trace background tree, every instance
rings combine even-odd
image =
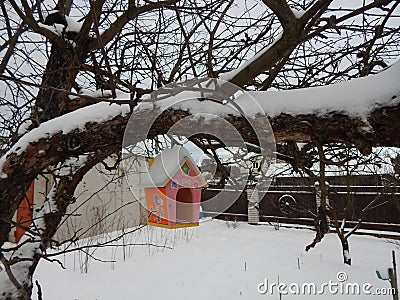
[[[372,210],[388,205],[395,209],[398,202],[395,195],[396,189],[399,183],[397,177],[394,163],[398,153],[398,148],[377,148],[369,155],[362,155],[354,146],[336,143],[322,145],[313,143],[309,143],[299,147],[293,144],[289,151],[287,147],[284,155],[280,155],[281,160],[287,161],[290,167],[285,170],[285,175],[289,172],[296,173],[304,178],[304,186],[308,185],[314,180],[316,189],[316,211],[310,209],[311,203],[295,205],[289,209],[299,212],[305,213],[314,218],[316,234],[315,239],[305,248],[307,252],[316,246],[330,230],[334,230],[338,236],[341,243],[344,263],[351,265],[351,261],[349,237],[356,232],[365,221],[366,215]],[[358,199],[354,199],[356,192],[355,186],[369,186],[373,184],[378,186],[370,200],[356,209]],[[340,193],[329,185],[332,184],[346,186],[345,190]],[[356,225],[351,225],[347,222],[349,218],[357,221]]]

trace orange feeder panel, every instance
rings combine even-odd
[[[156,188],[146,188],[146,202],[148,217],[148,223],[168,225],[168,218],[169,220],[168,211],[168,204],[166,199],[165,188],[160,188],[154,187]]]
[[[34,198],[34,183],[33,181],[26,192],[26,196],[21,202],[17,210],[16,215],[16,223],[20,224],[21,226],[28,227],[31,225],[32,221],[32,217]],[[20,227],[16,227],[15,234],[14,232],[15,238],[15,242],[18,243],[23,235],[25,234],[25,230],[24,229]]]

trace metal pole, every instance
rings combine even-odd
[[[394,271],[390,272],[390,280],[392,288],[394,289],[393,300],[399,300],[398,290],[397,281],[397,276],[396,263],[395,252],[393,249],[392,254],[392,256],[393,270]]]

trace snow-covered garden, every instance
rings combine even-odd
[[[328,234],[323,242],[310,252],[304,252],[306,242],[313,239],[314,233],[308,229],[279,228],[266,224],[255,226],[244,223],[213,220],[201,223],[200,227],[169,230],[155,227],[146,227],[118,241],[119,247],[89,248],[88,253],[94,257],[88,257],[84,252],[75,252],[55,257],[67,268],[62,270],[59,264],[41,261],[35,276],[42,288],[44,299],[96,299],[100,300],[113,299],[240,299],[308,299],[314,297],[325,299],[393,299],[390,295],[372,295],[381,289],[383,293],[389,292],[390,282],[377,279],[376,270],[383,270],[391,266],[391,251],[396,248],[394,244],[383,238],[355,235],[350,238],[354,262],[351,267],[343,264],[340,249],[340,242],[335,234]],[[280,296],[274,283],[286,284]],[[310,295],[308,284],[315,285],[316,296],[312,286]],[[350,284],[361,288],[358,296],[357,288],[353,289]],[[322,287],[332,281],[331,292],[328,286]],[[153,244],[151,245],[136,245],[132,244]],[[37,296],[37,288],[33,296]],[[397,257],[400,252],[397,248]]]

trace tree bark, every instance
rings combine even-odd
[[[345,264],[351,265],[351,259],[349,245],[347,238],[342,234],[339,234],[339,238],[341,242],[343,258]]]

